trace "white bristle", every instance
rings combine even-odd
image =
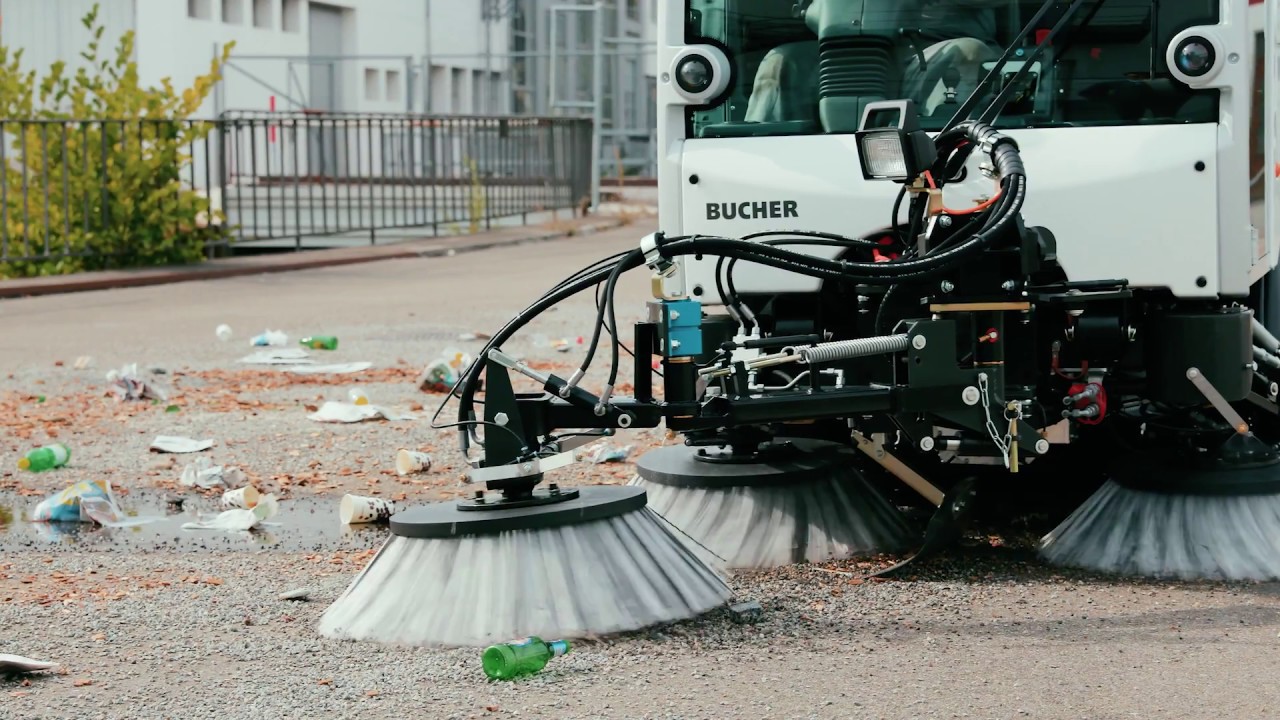
[[[727,562],[729,568],[760,569],[802,562],[820,562],[901,550],[907,546],[911,533],[901,513],[851,468],[836,469],[826,481],[785,484],[701,488],[667,485],[636,477],[630,482],[645,489],[651,507],[687,535]]]
[[[732,594],[721,575],[699,559],[691,546],[647,507],[607,519],[547,529],[510,531],[495,535],[429,539],[392,536],[319,621],[319,632],[326,637],[423,646],[481,646],[531,635],[561,640],[641,629],[651,625],[692,618],[727,602]]]
[[[1040,554],[1048,563],[1109,573],[1159,578],[1264,581],[1280,579],[1280,495],[1219,496],[1166,494],[1133,490],[1111,480],[1042,540]]]

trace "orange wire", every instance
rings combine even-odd
[[[998,189],[992,197],[976,206],[962,210],[954,210],[943,206],[942,211],[951,215],[964,215],[977,213],[990,207],[1001,197],[1002,190]],[[932,176],[931,171],[925,171],[923,175],[927,183],[931,189],[938,189]]]

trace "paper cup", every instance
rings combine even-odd
[[[226,508],[253,509],[259,501],[259,492],[252,485],[225,492],[222,497],[222,504]]]
[[[346,524],[380,523],[389,521],[390,516],[396,512],[395,504],[382,498],[359,496],[348,494],[342,498],[339,511],[341,523]]]
[[[369,399],[365,391],[359,388],[351,388],[348,393],[348,397],[351,403],[355,405],[369,405]]]
[[[395,463],[398,474],[402,476],[420,472],[424,472],[430,469],[432,462],[430,455],[424,452],[401,449],[397,454]]]

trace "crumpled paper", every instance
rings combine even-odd
[[[199,440],[178,436],[169,436],[159,435],[153,441],[149,449],[154,452],[182,454],[205,451],[212,448],[214,444],[213,439]]]
[[[300,365],[282,368],[283,371],[300,374],[350,374],[364,371],[372,367],[374,363],[362,361],[350,363],[319,365]]]
[[[272,348],[255,352],[240,359],[236,362],[244,364],[285,365],[297,365],[313,363],[307,351],[300,348]]]
[[[12,673],[27,673],[53,669],[59,667],[59,663],[41,661],[10,654],[0,654],[0,675]]]
[[[244,485],[247,479],[244,473],[238,468],[215,465],[208,457],[200,456],[193,462],[185,466],[179,479],[180,485],[187,487],[198,487],[204,489],[223,487],[235,488]]]
[[[181,526],[183,530],[221,530],[233,532],[251,530],[260,524],[264,524],[278,513],[279,508],[277,499],[274,494],[269,494],[260,498],[257,504],[251,509],[232,509],[224,511],[210,519],[186,523]]]
[[[106,375],[106,380],[110,384],[109,389],[120,400],[137,400],[150,399],[163,402],[169,398],[167,392],[161,388],[141,378],[138,373],[137,363],[124,365],[121,370],[111,370]]]
[[[376,405],[357,405],[350,403],[334,401],[326,401],[320,409],[307,417],[313,421],[324,422],[352,423],[375,419],[384,419],[392,421],[407,420],[414,420],[416,416],[409,414],[398,414],[386,408]]]
[[[31,521],[36,522],[93,522],[106,527],[131,527],[161,520],[158,516],[130,517],[117,506],[109,481],[81,481],[41,501],[32,512]]]

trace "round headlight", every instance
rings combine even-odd
[[[1215,60],[1215,53],[1212,43],[1205,38],[1197,37],[1190,37],[1182,41],[1175,50],[1174,57],[1178,70],[1189,77],[1197,77],[1205,75],[1213,68]]]
[[[676,80],[681,89],[691,94],[699,94],[707,90],[713,83],[713,72],[710,62],[706,59],[697,55],[684,58],[676,68]]]

